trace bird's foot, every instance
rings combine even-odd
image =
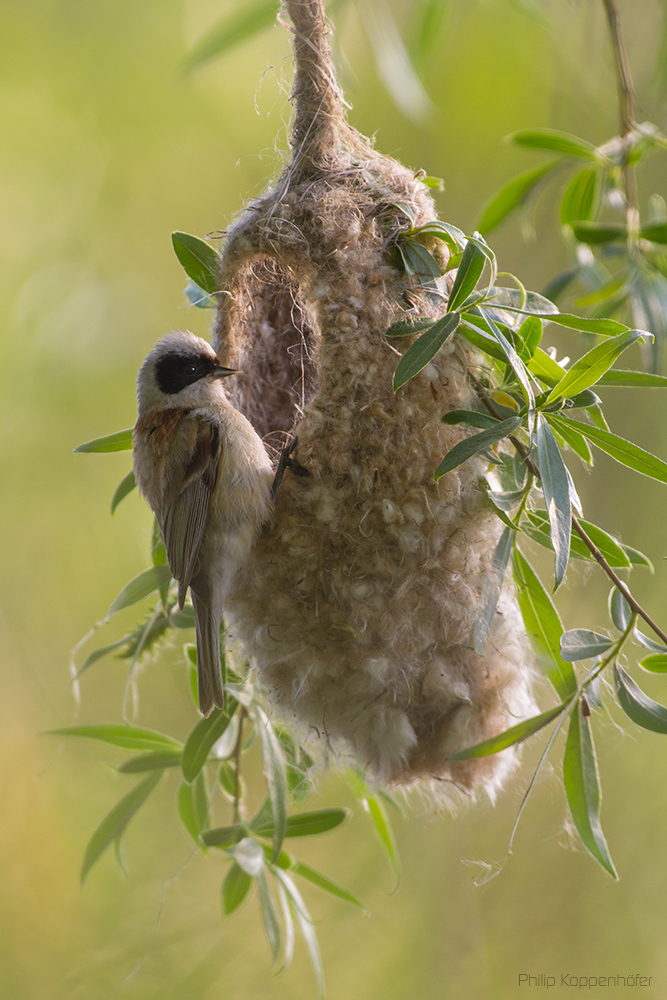
[[[286,469],[290,468],[294,474],[300,477],[310,476],[310,472],[296,461],[292,458],[292,454],[298,444],[298,437],[294,436],[290,442],[284,447],[281,453],[276,470],[272,487],[272,496],[275,498],[278,489],[282,481]]]

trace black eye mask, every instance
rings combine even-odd
[[[155,367],[155,377],[160,391],[168,395],[174,395],[206,376],[213,374],[216,368],[215,360],[205,355],[198,355],[182,352],[170,352],[157,361]]]

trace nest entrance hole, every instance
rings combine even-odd
[[[270,451],[279,454],[318,386],[317,359],[320,331],[312,309],[306,301],[299,283],[281,262],[266,256],[259,256],[246,261],[236,274],[231,290],[233,304],[231,349],[228,363],[241,370],[233,392],[233,402],[250,420]]]

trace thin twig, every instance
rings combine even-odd
[[[627,208],[626,213],[629,234],[637,231],[639,223],[639,204],[635,168],[627,162],[627,156],[632,144],[632,136],[635,126],[635,93],[626,52],[621,32],[620,19],[614,0],[603,0],[610,31],[613,50],[619,101],[620,136],[625,142],[625,155],[623,165],[623,175]]]
[[[633,612],[640,616],[657,636],[667,645],[667,635],[654,621],[634,597],[625,582],[620,578],[588,535],[578,519],[577,514],[572,512],[572,526],[593,557],[598,563],[626,600]],[[500,420],[504,419],[481,383],[472,373],[468,371],[468,376],[478,396],[491,415]],[[527,467],[536,478],[541,481],[540,470],[529,456],[527,448],[514,435],[510,435],[509,439],[523,459]]]
[[[615,0],[603,0],[611,35],[616,71],[617,83],[619,94],[619,105],[621,134],[625,135],[633,129],[634,117],[635,93],[620,28],[620,18],[616,7]]]

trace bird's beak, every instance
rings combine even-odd
[[[212,373],[212,377],[221,379],[232,375],[239,374],[239,370],[232,369],[221,366],[217,366]]]

